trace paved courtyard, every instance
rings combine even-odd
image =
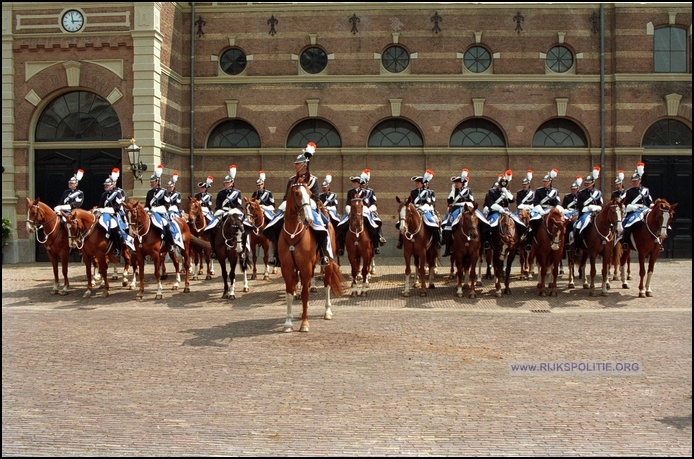
[[[511,280],[512,295],[493,297],[491,281],[485,280],[477,299],[456,298],[454,285],[439,274],[427,297],[402,297],[404,265],[399,257],[382,257],[367,298],[333,297],[333,321],[322,320],[325,297],[322,288],[310,298],[310,333],[298,333],[300,302],[294,301],[294,334],[281,332],[286,309],[281,276],[251,281],[248,294],[237,287],[235,300],[223,300],[218,265],[214,279],[193,281],[190,293],[171,292],[172,276],[165,281],[164,299],[156,300],[151,265],[147,266],[145,299],[135,302],[135,293],[112,281],[110,298],[82,299],[87,284],[83,264],[70,264],[71,290],[67,296],[50,295],[54,276],[49,264],[4,265],[2,273],[2,454],[16,456],[352,455],[369,456],[418,455],[692,455],[692,260],[659,260],[653,278],[653,298],[637,299],[638,275],[626,290],[614,281],[607,297],[591,297],[580,287],[567,289],[567,275],[560,276],[558,298],[539,298],[534,281]],[[601,370],[629,364],[630,371],[567,371],[572,365]],[[535,363],[543,372],[514,365]]]

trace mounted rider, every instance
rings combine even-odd
[[[573,182],[570,188],[570,192],[564,195],[561,205],[564,210],[563,213],[565,217],[569,220],[566,227],[566,234],[569,241],[565,240],[565,248],[569,249],[570,245],[574,243],[574,231],[573,233],[574,223],[578,217],[577,200],[579,186],[583,183],[583,179],[581,175],[578,175],[575,182]]]
[[[483,232],[484,249],[491,248],[492,233],[491,228],[497,227],[499,221],[500,213],[512,214],[509,209],[509,204],[515,202],[515,197],[507,188],[512,178],[512,170],[507,170],[504,175],[500,175],[495,187],[492,187],[487,193],[485,197],[483,212],[488,222],[490,229]]]
[[[345,208],[345,212],[335,227],[336,231],[336,237],[338,248],[338,255],[344,255],[344,245],[349,225],[348,223],[352,200],[357,198],[358,195],[361,190],[361,185],[362,179],[360,174],[356,176],[351,176],[350,180],[352,187],[347,191]]]
[[[66,217],[74,208],[80,208],[84,200],[84,194],[82,190],[77,189],[79,181],[83,178],[84,171],[80,168],[75,175],[68,180],[68,188],[61,197],[58,205],[53,210],[62,217],[64,222]]]
[[[415,182],[415,188],[411,190],[410,199],[415,207],[422,215],[422,220],[427,227],[428,225],[432,238],[432,242],[437,249],[441,247],[441,237],[440,219],[438,214],[435,210],[435,205],[436,199],[435,192],[429,188],[430,181],[433,179],[434,171],[427,169],[422,176],[414,176],[410,179]],[[395,248],[402,249],[403,245],[402,236],[400,232],[398,243]],[[399,221],[396,226],[399,230]]]
[[[614,182],[614,189],[611,195],[611,199],[618,198],[622,201],[626,195],[626,190],[623,185],[624,175],[624,171],[619,169],[617,177]]]
[[[369,185],[371,174],[370,169],[365,169],[362,173],[360,187],[366,191],[363,199],[365,216],[368,217],[372,228],[376,225],[375,229],[371,234],[371,239],[373,246],[374,254],[379,255],[380,251],[379,247],[383,245],[387,242],[382,233],[382,225],[383,223],[378,214],[377,207],[377,198],[374,190]]]
[[[319,200],[319,183],[317,177],[310,173],[310,159],[315,153],[317,145],[313,142],[309,142],[306,147],[300,155],[298,155],[294,163],[294,168],[297,173],[289,178],[285,194],[276,214],[268,224],[263,232],[264,235],[273,242],[274,251],[270,263],[277,265],[277,247],[280,231],[282,231],[286,206],[286,201],[291,189],[293,183],[298,176],[303,179],[307,186],[311,196],[311,206],[313,217],[310,226],[316,238],[318,248],[320,252],[320,262],[321,266],[327,266],[334,257],[327,228],[328,220],[323,214],[317,211],[317,203]]]
[[[126,200],[126,196],[124,191],[116,185],[120,172],[118,168],[113,168],[111,175],[104,181],[104,192],[101,197],[95,213],[99,219],[99,223],[106,231],[106,238],[110,240],[115,247],[114,253],[119,255],[123,244],[135,252],[134,240],[127,232],[127,226],[122,209],[122,205]]]
[[[543,185],[535,190],[535,194],[533,202],[534,206],[531,212],[530,225],[528,232],[527,240],[530,241],[532,237],[530,233],[536,231],[542,216],[547,214],[552,208],[556,208],[563,213],[564,209],[560,204],[559,193],[557,189],[552,186],[553,180],[558,174],[558,169],[553,169],[542,178]],[[531,250],[530,244],[528,244],[525,250]]]
[[[183,249],[184,247],[179,228],[175,222],[170,222],[168,215],[168,210],[166,196],[166,190],[160,186],[163,169],[163,165],[159,165],[155,168],[155,172],[150,178],[150,190],[148,190],[145,200],[144,207],[145,211],[150,215],[151,223],[161,230],[161,239],[169,244],[170,250],[174,250],[176,245]]]
[[[272,192],[265,187],[266,176],[265,172],[261,170],[259,173],[259,177],[256,183],[257,190],[253,192],[251,199],[256,199],[259,203],[260,207],[266,212],[266,218],[272,218],[275,211],[275,201]]]
[[[516,192],[515,200],[517,207],[517,211],[524,209],[529,211],[533,208],[534,195],[534,191],[530,189],[533,171],[531,170],[527,170],[526,177],[522,179],[521,185],[521,189]]]
[[[208,176],[205,182],[199,182],[197,185],[200,191],[193,197],[199,201],[202,211],[206,221],[206,230],[212,229],[219,221],[212,213],[212,195],[207,191],[212,185],[214,180],[213,176]]]
[[[167,184],[167,189],[165,195],[165,200],[167,208],[168,214],[170,221],[173,216],[178,217],[182,217],[182,200],[181,193],[175,190],[175,185],[178,179],[178,173],[174,172],[171,180]]]
[[[445,215],[441,225],[442,229],[443,242],[445,246],[443,257],[449,256],[453,246],[452,231],[455,226],[460,220],[463,207],[466,206],[473,207],[475,202],[474,197],[469,186],[469,169],[463,168],[460,175],[451,177],[452,187],[447,199],[448,211]],[[486,220],[480,210],[476,209],[479,218]]]
[[[246,220],[243,211],[243,197],[241,191],[235,188],[235,179],[237,171],[236,166],[232,164],[229,169],[229,175],[225,176],[223,184],[223,189],[218,192],[216,199],[216,203],[214,215],[218,220],[223,220],[223,217],[228,215],[236,219],[238,223],[242,228],[242,237],[243,239],[242,246],[249,250],[248,239],[248,235],[252,230],[252,226],[250,222]],[[245,257],[245,249],[241,254],[241,258]]]
[[[578,218],[574,226],[574,243],[577,250],[581,249],[581,234],[587,226],[588,227],[593,215],[601,211],[604,204],[601,190],[595,189],[595,182],[599,176],[600,172],[600,167],[594,166],[592,173],[588,174],[583,182],[584,188],[577,193],[576,204],[579,214]]]
[[[332,181],[332,174],[327,173],[321,187],[322,192],[319,196],[320,201],[322,202],[323,206],[328,212],[334,227],[336,228],[340,221],[339,213],[337,213],[338,205],[338,199],[337,194],[331,191],[330,185]]]
[[[626,218],[625,216],[624,231],[622,237],[623,242],[622,246],[624,250],[630,249],[630,235],[633,226],[640,224],[644,221],[649,209],[653,206],[654,202],[647,187],[642,186],[642,178],[644,173],[645,165],[643,162],[639,162],[631,178],[631,188],[628,189],[622,202],[625,206]]]

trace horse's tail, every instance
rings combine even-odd
[[[325,278],[328,285],[330,286],[332,294],[335,296],[341,296],[343,293],[343,286],[344,278],[341,272],[340,268],[335,261],[331,260],[330,264],[325,267]]]
[[[206,241],[199,237],[191,235],[190,240],[191,245],[201,251],[207,250],[211,250],[211,245],[209,241]]]

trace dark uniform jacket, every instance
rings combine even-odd
[[[611,199],[618,198],[623,200],[626,195],[626,191],[628,190],[613,190],[611,194]]]
[[[534,192],[530,189],[524,190],[526,189],[521,189],[516,192],[515,201],[517,205],[525,204],[526,205],[533,205],[534,196]]]
[[[465,202],[474,202],[474,197],[473,197],[470,189],[466,187],[460,188],[453,188],[453,196],[449,196],[447,199],[447,205],[455,207],[462,207]]]
[[[75,189],[76,190],[68,189],[63,194],[60,199],[59,204],[62,205],[69,204],[72,209],[78,208],[82,205],[84,198],[84,194],[81,190]]]
[[[415,207],[419,207],[423,205],[428,204],[433,207],[435,204],[435,193],[431,190],[423,187],[419,189],[415,188],[411,191],[410,196]]]
[[[491,206],[496,203],[497,204],[504,208],[508,208],[510,203],[515,201],[515,198],[508,199],[506,195],[500,189],[496,188],[491,188],[486,195],[484,203],[484,207],[488,208],[491,212]]]
[[[237,209],[242,211],[243,207],[242,195],[241,192],[234,187],[233,187],[228,190],[227,189],[223,189],[219,191],[216,199],[216,206],[215,210],[219,210],[224,208],[233,209]]]
[[[653,200],[651,196],[648,188],[641,186],[637,187],[639,188],[632,187],[627,190],[624,200],[624,205],[642,204],[647,207],[649,207],[653,204]]]
[[[338,198],[336,194],[336,193],[329,191],[325,193],[321,193],[319,196],[320,201],[323,203],[324,207],[333,206],[337,208],[338,206]]]
[[[576,205],[580,215],[584,214],[583,210],[585,206],[591,205],[595,205],[602,206],[603,204],[602,192],[594,188],[592,189],[584,188],[577,193],[576,201]]]
[[[165,197],[166,190],[158,186],[149,190],[148,190],[145,201],[144,206],[147,209],[158,206],[166,206]]]
[[[257,200],[261,204],[265,206],[274,207],[275,203],[273,195],[271,191],[265,189],[261,190],[255,190],[251,197]]]
[[[199,192],[194,196],[200,203],[201,207],[204,207],[211,211],[212,203],[212,195],[208,192]]]
[[[182,198],[180,192],[173,190],[175,191],[169,192],[168,189],[165,193],[165,205],[167,209],[171,206],[176,206],[179,211],[182,211]]]
[[[112,190],[106,191],[102,194],[99,202],[98,207],[102,208],[106,207],[110,207],[114,209],[114,211],[119,212],[121,209],[122,203],[126,200],[125,191],[117,187]]]
[[[572,210],[576,209],[576,205],[578,193],[572,194],[574,193],[569,193],[565,194],[563,199],[561,205],[564,209],[570,209]]]
[[[304,173],[300,175],[306,182],[308,186],[311,195],[311,199],[316,203],[320,200],[319,197],[320,192],[319,185],[317,177],[308,173]],[[287,185],[285,194],[282,201],[286,201],[292,183],[297,175],[294,175],[289,178]]]
[[[548,188],[541,187],[536,189],[533,204],[537,205],[555,207],[560,204],[558,190],[552,187]]]

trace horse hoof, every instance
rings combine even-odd
[[[462,298],[463,296],[463,294],[461,293],[456,293],[456,295],[458,298]]]
[[[326,313],[324,316],[324,320],[332,320],[332,314]]]
[[[427,293],[425,292],[420,292],[420,295],[418,296],[422,297],[426,297],[427,295]]]
[[[606,297],[608,297],[609,296],[607,292],[603,292],[602,291],[601,296]]]
[[[111,280],[115,281],[118,280],[118,275],[112,275]]]
[[[428,288],[430,289],[434,289],[435,287],[433,283],[431,284],[430,284]]]
[[[589,294],[589,296],[593,297],[596,296],[595,292],[592,292],[592,290]]]
[[[639,293],[639,298],[644,298],[647,296],[643,293]]]
[[[155,299],[162,299],[163,297],[163,295],[161,294],[157,294],[155,297]]]
[[[563,269],[559,271],[559,274],[564,274],[564,270]]]
[[[189,287],[185,287],[183,291],[185,293],[190,293],[190,289]]]
[[[646,296],[648,297],[652,297],[653,296],[652,292],[646,292]]]
[[[606,289],[610,290],[609,289],[611,288],[609,284],[607,284],[606,287]]]
[[[500,291],[496,291],[498,292],[495,292],[494,296],[497,297],[502,297],[502,293]]]
[[[249,288],[248,287],[244,287],[242,291],[245,292],[249,292]]]
[[[632,276],[630,275],[628,275],[627,278],[627,280],[632,280]]]
[[[542,290],[539,294],[539,296],[544,297],[548,296],[547,295],[547,293],[543,291]]]
[[[109,296],[109,292],[105,291],[104,291],[101,296],[103,298],[108,298]]]
[[[628,285],[629,284],[623,283],[622,286],[623,289],[627,289],[629,288]]]
[[[122,287],[126,287],[130,284],[126,281],[123,281],[122,283]]]
[[[256,274],[252,274],[254,275],[251,275],[250,280],[256,280],[257,278]]]
[[[550,293],[550,297],[556,297],[558,296],[558,292],[555,291]]]
[[[504,289],[503,292],[504,294],[509,295],[511,294],[511,290],[509,289]]]
[[[575,288],[575,284],[573,283],[569,283],[568,286],[568,288]]]
[[[51,293],[53,295],[58,295],[59,291],[60,290],[52,290]]]
[[[301,326],[299,331],[302,332],[307,332],[309,331],[309,327],[307,326]]]
[[[93,295],[91,295],[91,291],[89,290],[87,291],[83,294],[83,298],[89,298]]]
[[[293,328],[291,327],[286,326],[282,328],[284,333],[289,333],[293,332]]]
[[[317,292],[317,288],[313,287],[310,290],[311,293],[315,293]]]
[[[174,285],[172,288],[173,291],[176,291],[180,288],[176,285]]]
[[[476,299],[477,298],[476,294],[473,293],[469,295],[468,298],[472,299]]]
[[[269,280],[270,276],[269,278],[269,275],[264,275],[263,278],[263,280]]]
[[[65,290],[61,290],[59,293],[59,295],[63,296],[68,295],[69,292]]]
[[[403,292],[403,297],[410,297],[410,293],[408,292]]]

